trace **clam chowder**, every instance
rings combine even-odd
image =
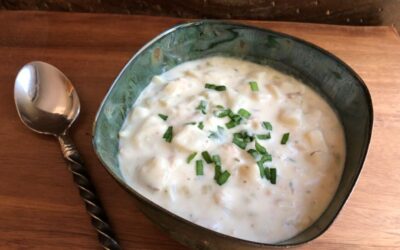
[[[184,63],[160,75],[154,76],[149,85],[143,90],[126,119],[119,134],[119,163],[121,171],[128,184],[139,193],[168,210],[192,222],[221,233],[243,239],[265,243],[273,243],[293,237],[311,225],[324,211],[333,197],[341,177],[345,158],[345,141],[342,126],[334,111],[316,92],[298,80],[266,66],[227,57],[211,57]]]

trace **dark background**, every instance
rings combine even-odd
[[[389,25],[394,24],[398,29],[400,26],[400,0],[280,0],[163,0],[18,0],[0,0],[0,9],[17,10],[43,10],[73,12],[119,13],[128,14],[136,14],[169,16],[191,18],[255,19],[262,20],[289,21],[336,24],[355,25]]]

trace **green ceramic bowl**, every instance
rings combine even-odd
[[[100,160],[112,176],[136,199],[140,208],[151,220],[169,233],[174,239],[194,249],[256,249],[274,246],[291,246],[305,243],[318,237],[331,225],[348,198],[360,173],[367,152],[372,129],[373,113],[370,95],[364,83],[352,69],[332,54],[310,43],[288,35],[254,27],[218,21],[199,21],[176,26],[156,37],[135,54],[119,74],[102,103],[95,120],[93,132],[93,146]],[[347,152],[344,171],[337,192],[327,209],[313,225],[293,238],[274,244],[263,244],[239,239],[221,234],[194,224],[169,212],[145,198],[126,184],[120,172],[117,155],[118,151],[118,133],[125,118],[136,99],[154,75],[160,74],[183,62],[214,55],[220,55],[239,58],[261,64],[268,65],[300,79],[322,95],[337,112],[344,127]]]

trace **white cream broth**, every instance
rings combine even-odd
[[[265,243],[273,243],[293,237],[311,225],[324,211],[334,195],[342,174],[345,155],[345,143],[342,127],[334,111],[318,94],[298,80],[266,66],[227,57],[211,57],[184,63],[160,75],[154,77],[134,104],[120,131],[119,152],[119,165],[126,182],[141,194],[170,211],[192,222],[221,233],[243,239]],[[255,158],[246,151],[255,148],[255,140],[268,151],[273,161],[265,161],[263,167],[276,168],[276,184],[272,183],[272,171],[268,172],[270,180],[261,176],[258,164],[259,156]],[[215,179],[215,163],[207,164],[200,153],[206,150],[211,155],[219,155],[221,160],[221,172],[227,171],[231,176],[220,186]],[[229,109],[236,114],[243,108],[252,114],[247,119],[242,116],[240,124],[230,129],[225,126],[232,118],[215,116],[219,111]],[[245,130],[249,136],[270,134],[270,139],[256,139],[248,143],[245,150],[233,143],[233,134]],[[206,83],[227,87],[224,91],[205,88]],[[203,175],[196,175],[196,163],[201,159],[203,164]],[[172,139],[169,143],[163,137],[169,126],[172,126]],[[203,114],[197,107],[202,101],[207,104]],[[280,144],[284,133],[290,133],[286,144]],[[265,121],[271,122],[272,130],[268,130],[261,124]],[[252,91],[249,82],[257,82],[258,91]],[[198,153],[189,164],[187,159],[194,152]],[[158,114],[169,116],[164,121]],[[201,121],[204,126],[203,130],[198,127]]]

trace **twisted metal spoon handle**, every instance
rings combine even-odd
[[[100,201],[97,196],[94,186],[92,184],[83,162],[71,138],[65,133],[58,137],[64,157],[69,163],[69,169],[73,175],[73,179],[77,186],[78,186],[80,195],[84,201],[86,209],[91,218],[91,222],[98,234],[98,238],[100,243],[104,249],[116,250],[121,248],[116,239]]]

